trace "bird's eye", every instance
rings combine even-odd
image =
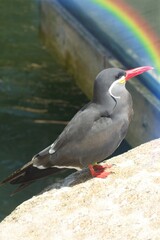
[[[119,79],[123,76],[125,76],[124,72],[121,72],[117,74],[115,78],[116,78],[117,81]]]

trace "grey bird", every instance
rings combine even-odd
[[[92,100],[79,111],[77,113],[71,120],[56,140],[49,146],[34,156],[31,161],[2,181],[1,185],[8,182],[12,184],[20,184],[16,191],[19,191],[33,182],[37,179],[59,172],[65,168],[71,168],[79,170],[84,168],[89,167],[92,176],[101,178],[106,177],[111,173],[104,170],[111,166],[105,165],[101,165],[95,164],[102,161],[112,154],[117,148],[125,137],[133,114],[132,102],[132,98],[125,86],[127,80],[154,68],[148,66],[144,66],[142,67],[136,68],[129,70],[124,70],[117,68],[111,68],[101,71],[97,76],[94,83],[93,96]]]

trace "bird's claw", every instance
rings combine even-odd
[[[106,163],[104,167],[104,165],[99,165],[95,164],[97,165],[90,165],[88,166],[92,176],[93,177],[101,178],[105,178],[109,175],[115,173],[111,171],[110,172],[106,172],[105,170],[106,168],[110,168],[113,166],[111,165],[106,165]]]

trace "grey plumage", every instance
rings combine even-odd
[[[91,102],[86,105],[75,115],[55,141],[45,149],[34,156],[31,161],[20,169],[19,169],[10,176],[1,182],[1,184],[8,182],[12,184],[20,184],[20,190],[34,181],[42,177],[53,174],[60,171],[64,168],[70,168],[81,169],[96,162],[100,162],[113,153],[125,137],[133,114],[132,103],[132,99],[130,94],[125,87],[126,80],[145,71],[152,69],[151,67],[146,66],[135,69],[126,71],[116,68],[106,69],[99,73],[94,83],[93,97]]]

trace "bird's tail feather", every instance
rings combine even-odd
[[[63,170],[61,169],[55,168],[39,169],[35,167],[33,167],[32,162],[29,162],[21,168],[12,173],[12,174],[1,182],[0,181],[0,185],[2,185],[6,183],[15,184],[20,184],[18,188],[16,189],[14,193],[15,193],[22,190],[22,189],[26,187],[32,183],[36,180],[59,172]]]
[[[32,183],[34,182],[32,181],[29,182],[20,184],[14,191],[11,191],[13,192],[9,195],[12,196],[19,192],[28,186]]]

